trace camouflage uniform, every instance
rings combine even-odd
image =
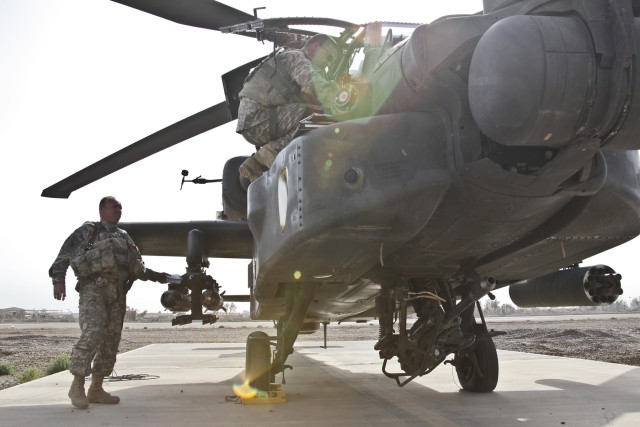
[[[146,269],[139,250],[129,235],[115,225],[103,221],[98,223],[86,222],[67,238],[49,271],[53,283],[64,283],[67,269],[71,265],[78,279],[76,289],[79,293],[79,318],[81,335],[72,352],[70,371],[73,375],[86,376],[90,373],[101,378],[110,375],[115,364],[126,307],[126,294],[131,282],[136,279],[148,280],[153,271]],[[90,250],[85,250],[94,232],[95,227],[99,228]]]
[[[297,131],[300,120],[309,114],[311,110],[330,106],[333,96],[338,88],[337,83],[327,79],[325,71],[314,66],[304,50],[293,49],[278,53],[264,61],[250,74],[240,94],[240,104],[238,114],[237,132],[242,134],[246,140],[259,147],[268,145],[272,153],[278,153],[291,141]]]

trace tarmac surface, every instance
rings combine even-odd
[[[105,390],[122,397],[119,405],[91,404],[88,410],[79,410],[70,405],[67,393],[72,377],[67,371],[0,391],[0,426],[15,427],[42,425],[50,427],[65,426],[235,426],[470,426],[640,426],[640,367],[498,350],[501,371],[497,388],[493,393],[479,394],[460,391],[454,369],[449,365],[441,365],[432,373],[399,388],[394,381],[381,374],[381,362],[373,349],[374,341],[346,341],[333,343],[326,349],[320,347],[318,342],[303,341],[296,343],[296,352],[287,360],[295,369],[286,371],[286,403],[243,405],[226,398],[233,395],[231,386],[241,384],[245,360],[245,344],[154,344],[118,355],[117,375],[147,378],[105,382]]]

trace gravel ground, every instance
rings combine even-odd
[[[560,321],[529,320],[523,321],[497,321],[487,320],[490,329],[507,332],[507,334],[495,337],[494,341],[498,349],[586,359],[606,362],[640,366],[640,318],[617,318],[613,314],[610,318],[592,319],[578,319],[570,318]],[[16,325],[0,324],[0,364],[11,364],[14,369],[13,375],[0,375],[0,390],[18,384],[17,376],[29,367],[35,367],[44,373],[53,360],[60,354],[68,354],[79,336],[79,327],[69,324],[24,324]],[[247,335],[254,330],[261,330],[275,336],[275,330],[266,326],[190,326],[173,327],[155,324],[148,326],[132,323],[125,325],[120,346],[121,353],[154,343],[226,343],[245,342]],[[378,331],[377,324],[364,324],[328,325],[328,341],[361,340],[376,340]],[[323,340],[322,330],[313,334],[300,336],[301,340]]]

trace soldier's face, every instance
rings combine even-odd
[[[312,60],[315,65],[320,68],[323,69],[336,59],[338,54],[337,49],[331,45],[325,45],[323,46],[316,44],[314,49],[312,53]]]
[[[99,209],[100,215],[101,220],[113,224],[117,224],[121,218],[122,212],[122,205],[116,199],[112,200],[110,199],[106,201],[105,206]]]

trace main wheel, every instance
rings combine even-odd
[[[271,381],[270,368],[271,364],[270,355],[270,344],[269,337],[265,332],[257,331],[252,333],[247,337],[246,351],[245,383],[249,383],[252,387],[262,391],[269,391]]]
[[[490,392],[494,390],[497,384],[499,373],[499,368],[497,352],[493,341],[491,337],[487,335],[480,335],[481,337],[476,343],[473,348],[456,353],[455,362],[456,372],[463,390],[475,392]],[[470,353],[474,355],[478,365],[479,371],[476,368]],[[475,329],[478,330],[482,325],[477,325]]]

